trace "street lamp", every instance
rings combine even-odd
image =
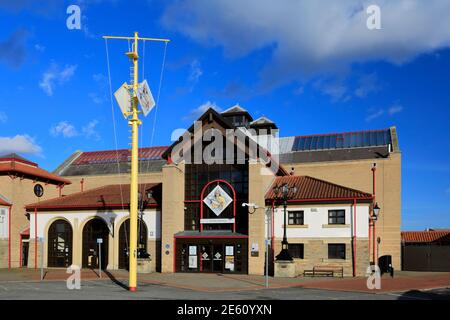
[[[292,194],[295,194],[298,190],[296,186],[291,187],[286,183],[282,184],[284,185],[279,186],[275,186],[273,190],[275,195],[275,199],[282,200],[284,209],[284,231],[282,243],[282,249],[280,253],[276,257],[276,261],[292,261],[293,259],[289,253],[288,248],[287,231],[287,201],[292,198]]]
[[[373,259],[373,264],[377,264],[376,257],[375,249],[377,246],[377,254],[378,252],[378,245],[375,244],[376,234],[376,227],[375,225],[381,210],[377,203],[375,203],[375,204],[373,207],[373,213],[370,218],[372,225],[373,230],[372,234],[373,240],[372,238],[373,244],[373,254],[372,261]]]
[[[372,218],[375,222],[376,221],[380,212],[380,208],[376,202],[375,205],[373,209],[373,214],[374,214]]]

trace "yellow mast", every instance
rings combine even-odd
[[[139,38],[138,32],[134,32],[134,37],[126,37],[104,36],[105,39],[110,39],[133,40],[133,49],[131,52],[127,52],[126,55],[132,60],[134,69],[132,91],[131,111],[126,113],[126,117],[131,117],[128,122],[132,130],[131,172],[130,193],[130,215],[129,268],[129,290],[133,292],[137,290],[137,244],[138,222],[138,126],[142,123],[139,119],[138,114],[139,114],[137,93],[138,87],[138,40],[151,41],[158,41],[167,42],[171,41],[167,39],[149,38]]]

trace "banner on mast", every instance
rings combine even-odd
[[[127,118],[127,113],[131,112],[131,98],[127,83],[123,83],[121,87],[114,93],[117,103],[118,103],[124,117]]]
[[[142,81],[138,86],[137,93],[138,100],[141,106],[144,116],[147,116],[151,110],[152,110],[155,105],[155,101],[154,100],[151,91],[147,82],[147,80]]]

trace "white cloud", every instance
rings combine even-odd
[[[50,129],[50,132],[52,136],[56,137],[61,135],[65,138],[69,138],[74,137],[78,135],[77,131],[73,125],[66,121],[60,121],[59,123],[54,126]]]
[[[42,148],[37,144],[35,142],[33,138],[25,134],[26,135],[17,135],[13,137],[0,137],[0,154],[14,153],[27,154],[41,154]]]
[[[67,121],[61,121],[50,129],[50,134],[54,137],[61,136],[65,138],[71,138],[75,137],[82,136],[88,139],[92,139],[99,140],[100,136],[96,129],[97,123],[98,125],[98,120],[92,120],[86,125],[81,128],[81,132],[72,124]]]
[[[55,63],[51,63],[50,67],[43,74],[40,82],[39,83],[40,88],[49,96],[53,95],[56,84],[62,84],[70,80],[74,74],[77,67],[77,65],[67,65],[62,69]]]
[[[38,44],[35,44],[34,49],[35,47],[35,50],[42,53],[43,52],[46,50],[46,47],[42,45]]]
[[[395,0],[379,0],[375,3],[381,7],[381,30],[369,30],[366,25],[367,17],[366,8],[374,2],[370,0],[352,0],[312,1],[286,0],[282,1],[264,0],[217,0],[213,1],[195,0],[177,1],[166,8],[160,22],[168,29],[175,30],[206,46],[214,45],[223,47],[226,55],[233,58],[245,56],[254,51],[264,48],[272,48],[271,60],[267,63],[261,74],[261,84],[265,87],[273,87],[287,82],[300,80],[325,73],[334,73],[347,69],[354,63],[361,63],[373,61],[385,61],[395,64],[402,64],[412,60],[419,54],[426,53],[450,46],[450,20],[448,16],[450,9],[450,0]]]
[[[358,86],[355,91],[355,95],[360,98],[364,98],[368,95],[373,92],[377,92],[380,89],[379,86],[376,74],[372,73],[374,74],[371,74],[365,75],[360,78],[358,82]]]
[[[382,109],[372,110],[372,112],[366,117],[366,121],[369,122],[386,114],[390,116],[392,116],[403,111],[403,106],[399,104],[394,104],[388,108],[386,109],[388,110]]]
[[[82,128],[82,132],[85,137],[89,139],[90,138],[94,138],[92,139],[99,140],[100,138],[100,136],[96,129],[97,123],[98,125],[98,120],[91,120],[87,125]]]
[[[382,117],[380,116],[384,115],[385,111],[382,109],[378,110],[377,110],[373,112],[366,117],[366,122],[370,122],[376,119],[377,118]]]
[[[190,66],[189,83],[190,81],[193,87],[198,81],[201,76],[202,76],[203,72],[201,68],[200,62],[196,59],[190,63]]]
[[[214,103],[209,101],[207,101],[198,107],[191,110],[189,114],[185,117],[184,116],[184,120],[190,120],[192,121],[197,119],[205,112],[210,108],[213,108],[215,111],[220,112],[222,109]]]
[[[401,113],[399,112],[403,111],[403,106],[398,104],[395,104],[391,106],[388,111],[389,115],[393,115],[397,113]]]
[[[0,111],[0,123],[6,123],[8,119],[8,118],[5,112]]]

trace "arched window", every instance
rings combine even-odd
[[[53,222],[50,227],[48,233],[48,267],[66,267],[66,268],[72,264],[72,229],[71,225],[66,221],[62,219]]]

